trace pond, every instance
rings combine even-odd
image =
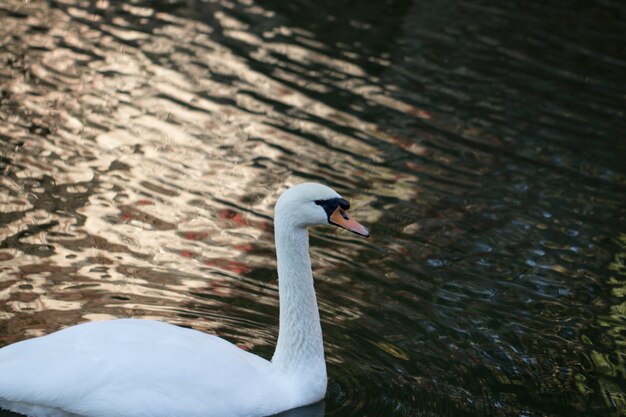
[[[625,72],[626,10],[622,1],[389,0],[384,2],[239,0],[213,1],[4,0],[0,10],[0,347],[86,321],[128,317],[157,319],[215,334],[270,359],[278,330],[278,293],[272,222],[274,200],[286,187],[306,180],[326,183],[352,202],[351,214],[372,231],[368,240],[329,227],[311,230],[311,252],[328,365],[329,387],[325,402],[289,416],[620,416],[626,414],[626,116]]]

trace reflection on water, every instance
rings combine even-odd
[[[155,318],[217,334],[269,358],[277,333],[277,292],[271,216],[276,196],[289,185],[306,180],[325,182],[351,199],[360,220],[372,228],[373,238],[366,242],[327,228],[312,232],[312,249],[330,376],[328,399],[313,415],[344,416],[449,416],[478,415],[617,416],[626,412],[626,267],[624,143],[626,97],[621,86],[625,11],[619,1],[576,2],[577,7],[480,0],[394,1],[373,5],[333,2],[221,1],[6,1],[0,7],[0,171],[0,346],[81,322],[119,317]]]
[[[299,408],[286,411],[275,415],[274,417],[323,417],[325,409],[325,401],[320,401],[320,402],[307,406]]]

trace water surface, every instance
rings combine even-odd
[[[324,182],[352,201],[352,215],[372,230],[368,241],[330,227],[312,231],[311,247],[329,371],[329,389],[325,404],[292,415],[364,416],[618,416],[626,414],[626,236],[625,219],[626,91],[622,81],[626,66],[626,10],[619,0],[529,3],[480,0],[396,1],[373,3],[281,1],[4,1],[0,11],[0,346],[86,321],[125,317],[158,319],[216,334],[269,359],[279,326],[272,224],[273,203],[284,188],[302,181]]]

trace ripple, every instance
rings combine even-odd
[[[311,248],[325,339],[330,381],[327,401],[292,415],[388,416],[534,415],[603,416],[624,413],[624,276],[623,196],[626,185],[622,167],[624,119],[620,83],[625,63],[620,54],[624,15],[615,0],[568,7],[470,0],[433,3],[398,1],[374,4],[249,1],[217,2],[175,1],[170,2],[6,1],[0,8],[0,120],[0,346],[80,322],[125,317],[154,318],[221,335],[245,349],[271,358],[278,327],[278,301],[272,230],[273,204],[282,190],[301,181],[323,181],[351,199],[354,214],[373,231],[368,241],[324,227],[311,233]]]

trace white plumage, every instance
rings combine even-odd
[[[308,251],[308,234],[306,227],[331,222],[329,209],[340,197],[335,191],[322,185],[308,183],[293,187],[282,194],[276,206],[275,225],[280,297],[280,328],[276,351],[271,362],[245,351],[218,337],[156,321],[127,319],[80,324],[49,335],[20,342],[0,349],[0,407],[34,417],[160,417],[265,416],[316,402],[324,398],[327,382],[322,337]],[[367,232],[363,227],[355,231],[353,219],[350,224],[333,223],[366,236]]]

